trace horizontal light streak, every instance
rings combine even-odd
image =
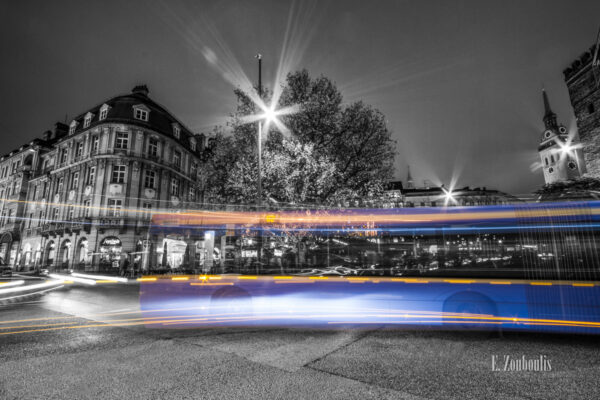
[[[199,276],[195,278],[202,281],[209,280],[271,280],[281,284],[281,280],[289,283],[302,282],[313,282],[323,280],[327,280],[331,282],[344,283],[359,281],[378,283],[401,282],[405,283],[460,284],[476,284],[509,285],[513,284],[522,285],[537,285],[542,286],[561,285],[565,285],[577,287],[589,287],[600,286],[600,282],[552,281],[535,281],[519,279],[502,280],[486,279],[480,279],[440,278],[428,277],[427,279],[419,278],[385,277],[368,277],[346,276],[306,276],[302,275],[292,276],[257,276],[253,275],[249,276],[240,275],[238,276]],[[137,281],[159,282],[163,282],[167,280],[181,280],[168,277],[152,277],[148,278],[138,278]]]
[[[30,291],[38,289],[43,289],[60,285],[62,284],[62,281],[45,281],[47,282],[37,284],[29,285],[23,285],[15,287],[4,288],[0,288],[0,295],[8,294],[13,293],[21,293],[26,291]]]
[[[92,279],[82,278],[77,277],[68,275],[64,275],[56,274],[53,273],[48,276],[61,282],[67,281],[71,281],[88,285],[95,285],[96,281]]]
[[[105,280],[115,281],[122,282],[128,282],[127,278],[112,276],[96,275],[73,272],[71,275],[72,276],[86,279]]]
[[[15,281],[4,282],[0,282],[0,290],[5,288],[23,285],[24,284],[24,280],[13,280]]]

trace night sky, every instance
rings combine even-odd
[[[335,81],[348,102],[362,99],[380,109],[387,117],[398,147],[397,178],[404,180],[408,163],[416,181],[428,180],[449,186],[452,176],[458,177],[457,186],[484,186],[516,194],[530,193],[544,182],[541,171],[531,171],[531,164],[538,160],[536,149],[543,126],[541,89],[544,85],[560,121],[572,129],[576,125],[561,71],[593,44],[600,21],[600,1],[334,1],[302,2],[241,0],[237,1],[0,1],[0,117],[1,153],[6,153],[52,128],[55,121],[64,121],[115,95],[129,92],[136,84],[147,83],[151,97],[168,108],[195,132],[207,132],[234,110],[233,86],[244,72],[251,81],[257,80],[255,53],[263,53],[263,81],[272,88],[283,47],[286,55],[283,70],[306,68],[314,76],[323,74]]]

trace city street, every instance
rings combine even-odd
[[[361,330],[320,330],[224,328],[177,330],[147,328],[143,326],[112,326],[106,322],[109,316],[120,315],[132,319],[139,318],[138,284],[110,284],[86,286],[75,285],[45,294],[42,298],[0,306],[0,397],[7,399],[38,398],[133,398],[233,398],[392,399],[570,398],[591,399],[600,397],[597,379],[600,373],[600,339],[596,337],[505,333],[501,336],[475,332],[377,329]],[[504,371],[505,356],[515,359],[544,357],[550,361],[551,370],[534,372],[520,371]],[[40,331],[18,333],[35,328]],[[495,355],[495,370],[491,367]]]

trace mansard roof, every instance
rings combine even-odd
[[[189,141],[188,138],[194,136],[193,132],[189,129],[170,112],[164,107],[150,98],[148,95],[149,91],[145,85],[135,87],[131,93],[117,96],[104,101],[76,116],[73,120],[79,122],[74,133],[91,128],[100,123],[119,123],[132,125],[136,125],[150,129],[171,137],[177,140],[173,135],[173,124],[180,126],[180,136],[179,141],[187,145]],[[140,106],[147,108],[149,112],[148,117],[148,122],[134,118],[134,108]],[[83,128],[83,120],[88,113],[93,114],[89,127]],[[101,115],[100,110],[104,105],[108,105],[109,107],[105,120],[99,120]]]

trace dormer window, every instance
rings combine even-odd
[[[73,120],[70,125],[69,130],[69,134],[74,134],[78,123],[76,120]]]
[[[92,119],[94,115],[90,112],[89,112],[85,115],[83,128],[88,128],[90,125]]]
[[[133,106],[134,110],[134,118],[143,121],[148,121],[149,113],[149,108],[142,104],[140,105]]]
[[[196,140],[192,138],[190,140],[190,147],[192,151],[196,151]]]
[[[99,120],[103,120],[107,118],[107,114],[109,109],[109,107],[107,104],[103,104],[101,108],[100,109]]]
[[[179,139],[180,137],[181,128],[180,127],[177,123],[174,123],[173,126],[173,134],[175,138]]]

